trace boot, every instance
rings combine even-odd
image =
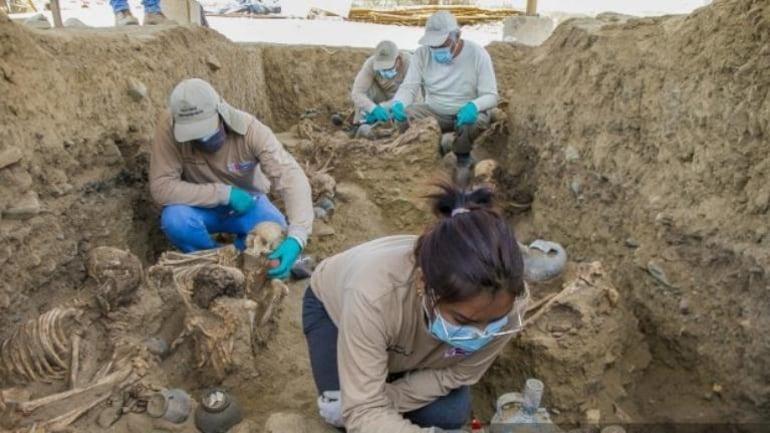
[[[133,16],[129,10],[123,10],[115,13],[115,26],[120,26],[139,25],[137,18]]]
[[[143,25],[172,25],[177,23],[172,20],[167,18],[162,12],[155,12],[151,13],[145,13],[144,18]]]

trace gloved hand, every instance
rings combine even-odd
[[[267,275],[271,278],[284,279],[288,278],[292,267],[297,259],[302,249],[300,242],[291,237],[287,237],[268,257],[269,260],[279,260],[279,265],[273,268],[268,270]]]
[[[252,209],[255,205],[254,197],[244,190],[233,186],[231,189],[229,197],[228,206],[237,214],[242,214],[247,212]]]
[[[471,125],[477,122],[478,116],[478,109],[473,102],[468,102],[462,107],[460,109],[457,114],[456,126]]]
[[[368,113],[365,120],[367,124],[372,124],[378,122],[387,122],[390,120],[390,116],[385,108],[379,105],[377,105],[372,111]]]
[[[340,391],[325,391],[318,399],[319,414],[327,423],[335,427],[340,428],[344,427],[344,423],[342,415],[342,410],[341,395]]]
[[[395,101],[391,106],[391,114],[393,119],[399,122],[403,122],[407,120],[407,115],[405,107],[403,103],[399,101]]]

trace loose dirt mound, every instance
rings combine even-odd
[[[545,45],[529,52],[519,67],[535,81],[512,83],[509,108],[511,138],[507,154],[534,155],[530,168],[537,189],[527,230],[563,242],[575,260],[602,260],[622,294],[629,298],[653,353],[654,362],[637,385],[626,390],[643,407],[640,416],[649,420],[767,420],[770,404],[767,361],[770,357],[768,278],[770,252],[767,225],[770,193],[768,139],[770,123],[770,4],[762,0],[719,1],[688,16],[636,19],[620,22],[580,19],[562,25]]]

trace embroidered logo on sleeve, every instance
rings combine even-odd
[[[253,170],[256,165],[256,162],[250,161],[245,161],[241,162],[231,162],[227,164],[227,168],[230,173],[241,173]]]

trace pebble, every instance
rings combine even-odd
[[[669,281],[665,272],[660,265],[653,261],[649,261],[647,265],[647,270],[649,274],[662,283],[667,286],[671,286],[671,283]]]
[[[317,221],[314,225],[313,234],[319,237],[325,237],[334,236],[336,233],[334,229],[330,226],[324,223]]]
[[[636,239],[632,238],[629,238],[625,240],[625,245],[630,248],[638,248],[640,245],[638,241]]]
[[[163,358],[168,354],[169,350],[169,345],[164,339],[156,337],[149,337],[144,340],[144,344],[147,348],[149,352],[159,357]]]
[[[571,181],[570,186],[571,191],[577,196],[581,194],[582,187],[581,183],[576,179]]]
[[[587,424],[598,424],[600,421],[601,417],[601,413],[599,409],[590,409],[585,412],[586,420]]]
[[[212,54],[207,57],[206,62],[209,67],[212,71],[217,71],[221,69],[222,67],[221,63],[217,57]]]
[[[140,81],[134,78],[129,78],[128,85],[128,93],[134,100],[138,102],[142,100],[147,97],[148,91],[146,85]]]
[[[575,147],[570,145],[565,150],[565,158],[567,162],[574,162],[579,160],[580,156],[578,151]]]
[[[324,198],[319,199],[317,203],[317,206],[321,208],[327,212],[331,212],[335,209],[335,205],[333,201],[327,197],[322,197]]]
[[[11,304],[11,300],[9,295],[6,293],[0,293],[0,309],[5,309],[9,308]]]
[[[30,191],[25,195],[11,207],[3,211],[3,218],[24,220],[32,217],[40,213],[41,207],[37,194],[33,191]]]
[[[690,313],[689,302],[687,298],[682,298],[680,301],[679,306],[679,310],[681,314],[686,315]]]
[[[22,159],[22,154],[20,150],[16,147],[12,147],[0,152],[0,169],[7,167],[18,162]]]

